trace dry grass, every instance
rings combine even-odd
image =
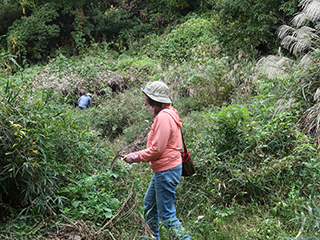
[[[267,77],[272,79],[278,77],[287,76],[288,74],[287,69],[292,66],[293,66],[294,62],[294,61],[288,58],[270,55],[268,56],[260,59],[257,64],[257,69],[262,73],[266,75]]]
[[[318,22],[320,18],[320,2],[315,0],[303,0],[301,3],[302,11],[297,13],[292,20],[292,24],[298,29],[285,25],[281,26],[277,31],[280,39],[282,39],[281,45],[297,56],[300,54],[305,54],[310,50],[314,50],[314,45],[316,40],[320,40],[317,31]],[[315,27],[313,28],[306,25],[311,21]]]
[[[44,88],[52,90],[56,94],[64,97],[69,94],[69,97],[79,97],[87,92],[93,93],[93,96],[99,96],[107,94],[105,89],[109,87],[112,92],[121,92],[125,89],[128,88],[129,82],[133,82],[137,79],[133,76],[125,76],[121,74],[115,72],[102,70],[96,73],[94,79],[88,80],[85,76],[81,76],[78,72],[74,72],[71,74],[60,76],[57,72],[51,71],[48,69],[44,69],[36,78],[33,83],[33,88],[36,89]]]

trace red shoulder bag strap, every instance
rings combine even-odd
[[[190,154],[189,150],[188,152],[184,141],[184,139],[181,127],[180,127],[182,139],[184,149],[184,153],[183,151],[182,156],[183,156],[182,159],[183,162],[187,162],[189,160],[190,156],[189,152]],[[185,157],[186,156],[188,157]]]

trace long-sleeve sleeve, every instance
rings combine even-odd
[[[140,156],[141,161],[152,161],[158,159],[163,153],[167,146],[170,135],[171,130],[170,129],[170,117],[166,115],[162,115],[158,117],[157,121],[154,122],[152,128],[152,132],[149,133],[152,134],[152,141],[148,144],[147,149],[144,150],[139,153],[139,158]]]
[[[143,162],[149,162],[150,167],[156,172],[162,171],[178,166],[181,162],[182,141],[180,128],[182,123],[177,113],[172,107],[167,109],[162,110],[155,118],[148,136],[147,148],[143,150],[138,152],[139,156],[139,160]]]

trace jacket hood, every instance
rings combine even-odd
[[[165,108],[159,113],[166,113],[170,115],[179,127],[183,126],[182,125],[182,121],[179,117],[178,112],[176,109],[171,106]]]

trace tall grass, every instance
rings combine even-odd
[[[221,56],[203,56],[188,62],[167,61],[164,65],[162,60],[141,55],[133,57],[126,55],[118,57],[105,48],[89,50],[94,54],[70,59],[60,56],[44,67],[36,67],[25,70],[23,74],[2,78],[0,111],[1,155],[0,171],[1,177],[1,198],[0,207],[5,216],[0,227],[1,235],[12,239],[38,238],[46,234],[53,234],[55,228],[61,229],[72,226],[71,230],[87,239],[147,239],[151,237],[150,230],[144,223],[142,212],[143,198],[152,175],[148,164],[127,165],[119,159],[112,173],[108,168],[112,158],[142,135],[152,122],[152,116],[144,110],[140,87],[150,80],[164,80],[171,88],[174,106],[181,113],[186,143],[197,168],[197,174],[189,178],[183,178],[177,190],[176,200],[177,214],[192,239],[277,239],[281,237],[310,236],[317,230],[318,219],[319,165],[318,146],[312,135],[305,135],[298,122],[312,95],[306,87],[299,84],[301,75],[307,80],[308,73],[317,78],[317,68],[299,69],[288,77],[284,76],[271,79],[255,72],[252,68],[257,62],[231,59]],[[97,93],[102,90],[109,94],[95,95],[93,108],[83,111],[74,107],[78,90],[73,84],[69,90],[75,95],[60,94],[47,87],[34,87],[40,76],[69,79],[71,84],[75,83],[69,74],[87,81],[83,88]],[[107,82],[97,76],[99,71],[121,74],[124,87],[109,92],[101,82]],[[170,233],[162,228],[163,239],[171,239]],[[301,231],[301,222],[310,228],[310,232]],[[309,210],[309,215],[295,214],[305,209]],[[297,225],[292,219],[300,220]],[[313,204],[309,199],[316,199]]]

